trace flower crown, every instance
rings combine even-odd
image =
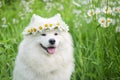
[[[39,16],[34,14],[32,17],[30,24],[27,26],[23,32],[23,35],[35,34],[40,32],[41,33],[47,30],[55,30],[66,31],[66,33],[69,29],[69,28],[61,18],[60,14],[58,14],[54,16],[51,18],[43,18]]]

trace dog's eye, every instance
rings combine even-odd
[[[58,35],[58,33],[53,34],[56,35]]]
[[[43,33],[43,34],[40,35],[45,36],[47,35]]]

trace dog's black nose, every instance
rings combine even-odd
[[[54,43],[55,45],[55,40],[54,39],[50,39],[49,42],[49,43],[53,45]]]

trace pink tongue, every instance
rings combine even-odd
[[[52,54],[55,53],[55,48],[48,48],[47,51],[48,49],[48,53]]]

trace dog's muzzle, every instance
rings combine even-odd
[[[51,45],[54,45],[56,41],[54,40],[56,39],[50,39],[49,42]]]
[[[45,47],[41,44],[40,45],[41,47],[50,54],[54,54],[56,50],[56,47],[53,46]]]

